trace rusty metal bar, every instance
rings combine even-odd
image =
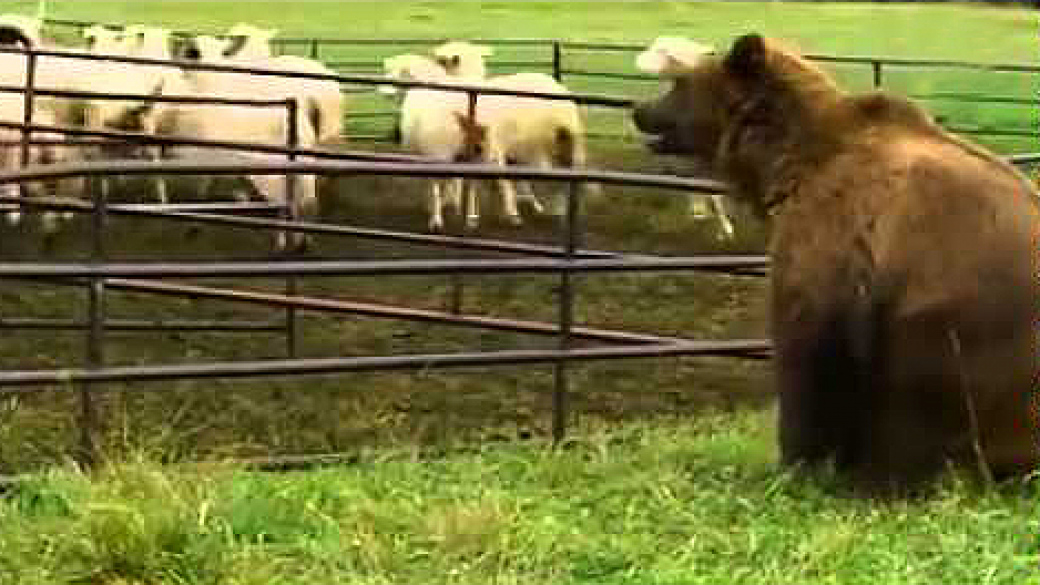
[[[124,175],[181,174],[231,175],[240,174],[282,174],[289,172],[305,174],[352,175],[395,175],[411,177],[460,177],[485,179],[538,180],[565,182],[575,179],[610,185],[622,185],[634,187],[651,187],[709,193],[725,193],[728,187],[719,181],[695,178],[595,170],[545,169],[482,164],[392,162],[340,160],[336,161],[298,161],[290,163],[284,161],[224,162],[180,161],[175,160],[158,163],[149,161],[110,161],[39,165],[13,171],[0,173],[0,184],[25,181],[116,174]],[[680,193],[662,193],[681,197]]]
[[[768,258],[760,255],[716,255],[712,256],[680,257],[602,258],[566,260],[552,259],[475,259],[453,260],[323,261],[175,263],[159,262],[133,263],[110,263],[98,265],[87,265],[72,263],[0,262],[0,277],[94,277],[105,278],[274,277],[290,275],[303,276],[378,276],[441,275],[453,271],[474,275],[541,273],[551,274],[569,270],[580,273],[605,272],[662,272],[691,270],[724,271],[761,268],[768,266]]]
[[[571,349],[572,343],[576,293],[572,269],[561,271],[559,278],[559,292],[557,296],[558,318],[559,330],[557,340],[558,350],[565,351]],[[565,437],[568,417],[568,397],[570,390],[567,360],[558,360],[554,366],[554,378],[552,434],[554,444],[560,444]],[[574,254],[577,247],[577,234],[581,200],[579,191],[580,183],[573,180],[568,186],[567,198],[561,244],[565,252],[564,261],[570,268],[575,259]]]
[[[39,56],[160,66],[176,66],[183,69],[192,70],[235,73],[296,79],[305,79],[369,85],[391,85],[404,88],[423,88],[450,91],[476,91],[488,95],[509,95],[575,102],[584,105],[630,107],[634,102],[628,98],[576,93],[567,94],[499,89],[470,84],[425,82],[391,79],[380,76],[370,76],[314,73],[198,62],[182,60],[168,60],[151,58],[107,55],[61,50],[28,49],[10,46],[0,48],[0,53],[35,54]]]
[[[270,144],[161,136],[143,133],[93,129],[91,130],[74,127],[34,124],[28,129],[35,131],[58,133],[69,136],[85,136],[96,137],[148,145],[196,146],[227,150],[267,153],[284,155],[288,153],[284,145]],[[424,163],[434,160],[423,156],[392,153],[382,153],[363,151],[333,151],[305,148],[295,148],[292,153],[310,158],[318,159]],[[20,130],[24,128],[23,124],[0,121],[0,128]]]
[[[731,340],[707,342],[692,341],[679,343],[594,348],[518,350],[445,354],[427,354],[387,356],[263,360],[174,365],[106,367],[97,369],[77,368],[53,370],[0,371],[0,387],[3,393],[10,393],[21,387],[70,383],[143,382],[184,379],[223,378],[246,378],[327,374],[350,372],[375,371],[424,370],[448,367],[480,367],[498,365],[521,365],[565,361],[586,361],[685,356],[712,356],[769,359],[769,344],[760,340]]]
[[[554,40],[552,43],[552,74],[554,79],[559,82],[562,82],[563,76],[563,57],[561,43]]]
[[[37,67],[36,55],[31,54],[27,56],[25,69],[26,81],[23,98],[23,127],[20,137],[21,141],[19,153],[19,166],[24,167],[28,165],[30,158],[30,148],[31,130],[27,129],[33,124],[36,89],[35,82]],[[24,199],[28,194],[24,185],[18,185],[19,195]],[[19,205],[18,213],[24,215],[25,209]]]
[[[260,107],[284,107],[285,99],[273,100],[266,100],[217,96],[172,95],[154,94],[141,94],[110,92],[100,92],[84,90],[67,90],[55,88],[37,88],[33,91],[39,96],[54,97],[79,98],[119,101],[141,101],[165,103],[247,106]],[[0,84],[0,93],[24,93],[28,91],[25,86]],[[30,61],[36,59],[36,54],[28,54]]]
[[[273,212],[281,209],[280,204],[249,203],[136,204],[111,204],[108,209],[110,215],[139,216],[160,219],[177,219],[228,226],[266,228],[272,229],[291,228],[303,233],[357,237],[367,239],[397,241],[409,244],[549,257],[560,257],[563,253],[562,249],[552,246],[522,243],[491,239],[415,233],[347,226],[302,222],[298,222],[294,225],[277,219],[245,217],[195,212],[222,211],[235,212],[266,211]],[[92,207],[88,202],[65,198],[37,198],[31,197],[24,200],[25,206],[88,212]],[[576,252],[576,257],[584,258],[652,257],[626,253],[583,249]],[[0,195],[0,205],[16,199]],[[171,212],[165,208],[175,208]]]
[[[287,159],[290,163],[295,162],[297,156],[291,152],[299,146],[299,103],[294,97],[286,100],[287,130],[287,148],[289,152]],[[285,221],[294,223],[298,220],[297,195],[297,175],[288,172],[285,176],[286,186],[286,197],[283,217]],[[296,312],[294,307],[288,305],[285,309],[285,316],[284,330],[287,356],[294,359],[297,355],[297,327]],[[298,295],[298,282],[295,276],[287,274],[285,282],[285,294],[290,297]],[[305,234],[284,230],[280,233],[284,243],[291,247],[295,247],[295,237],[309,237]]]
[[[104,279],[99,276],[94,276],[89,279],[88,296],[88,327],[85,339],[86,347],[85,369],[91,372],[104,367],[105,291]],[[92,383],[88,381],[81,381],[78,386],[78,391],[80,411],[77,423],[80,431],[79,459],[85,467],[92,468],[98,461],[99,452],[96,437],[98,432],[99,416],[98,409],[93,396],[94,390]],[[92,187],[93,204],[91,228],[91,248],[90,263],[95,266],[101,266],[106,260],[105,241],[107,190],[101,182],[104,178],[99,178]]]
[[[120,332],[124,333],[147,332],[264,332],[281,333],[284,326],[280,323],[256,321],[181,320],[107,319],[104,327],[107,333]],[[62,330],[77,331],[90,329],[89,320],[46,318],[7,318],[0,316],[0,330],[25,330],[29,331],[48,330]]]
[[[516,333],[549,336],[556,336],[560,330],[556,324],[533,321],[516,320],[475,315],[454,315],[447,312],[325,298],[303,297],[291,298],[281,294],[245,289],[225,289],[195,285],[134,279],[110,279],[106,282],[110,289],[191,298],[203,298],[247,303],[275,307],[294,306],[300,310],[361,315],[367,317],[398,319],[438,324],[479,328]],[[684,342],[685,339],[654,334],[620,331],[589,327],[573,327],[571,333],[574,338],[592,342],[632,344]],[[59,284],[77,285],[75,281],[63,281]]]

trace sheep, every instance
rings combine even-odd
[[[22,139],[22,131],[17,128],[0,128],[0,141],[6,142],[0,145],[0,169],[7,171],[13,170],[21,166],[21,145],[7,142]],[[46,164],[66,161],[74,158],[74,150],[59,144],[39,144],[29,146],[27,164]],[[29,183],[24,186],[27,195],[37,196],[58,190],[77,196],[82,193],[85,182],[81,177],[58,181]],[[8,123],[22,123],[25,101],[23,95],[11,93],[0,93],[0,121]],[[45,125],[54,125],[53,111],[37,106],[33,111],[34,123]],[[46,235],[56,231],[58,214],[48,211],[41,215],[42,226]],[[20,186],[13,183],[0,186],[0,195],[7,197],[20,197]],[[63,138],[62,134],[47,132],[31,132],[31,139],[59,140]],[[5,213],[8,223],[15,225],[21,222],[22,212],[17,209]],[[64,213],[59,216],[67,219],[71,213]]]
[[[283,109],[279,108],[197,104],[178,104],[160,127],[160,133],[176,137],[269,144],[283,146],[290,127]],[[242,73],[195,70],[189,74],[192,90],[198,95],[256,99],[282,99],[296,96],[297,85],[293,79],[253,75]],[[316,176],[312,175],[295,176],[295,215],[307,218],[316,212],[317,202]],[[251,184],[260,196],[271,202],[284,203],[288,196],[288,177],[269,175],[249,176]],[[202,62],[218,64],[234,64],[222,54],[229,44],[221,39],[203,36],[193,39],[192,48]],[[305,108],[299,108],[296,120],[299,147],[312,147],[318,138]],[[212,157],[211,148],[178,146],[170,149],[176,158]],[[260,161],[284,160],[284,155],[263,153],[241,153],[233,156],[240,159]],[[292,247],[303,247],[307,239],[299,234],[292,234]],[[284,234],[279,234],[276,246],[280,249],[286,249]]]
[[[481,95],[477,102],[476,119],[470,122],[481,127],[485,142],[482,152],[483,161],[493,164],[525,164],[544,169],[555,167],[580,168],[586,166],[586,153],[582,120],[578,107],[573,101],[503,95]],[[549,75],[527,72],[491,78],[483,84],[494,89],[535,92],[569,96],[569,90]],[[501,192],[505,214],[515,224],[521,224],[515,191],[510,181],[499,179],[497,183]],[[536,213],[541,213],[543,208],[536,198],[529,182],[520,182],[525,200],[529,201]],[[562,198],[556,198],[549,209],[552,215],[562,215],[565,210]],[[470,216],[466,221],[474,225],[477,220],[475,200],[470,200]],[[596,194],[600,192],[599,184],[585,183],[584,188],[587,194]]]
[[[452,162],[461,159],[465,148],[465,136],[455,116],[466,114],[469,101],[466,93],[422,88],[412,88],[405,91],[400,107],[399,126],[402,146],[408,151],[446,162]],[[385,74],[392,79],[444,83],[450,81],[448,74],[441,66],[425,56],[406,54],[385,59],[383,63]],[[431,179],[429,197],[429,230],[440,231],[444,227],[443,212],[445,201],[457,209],[461,206],[462,178]],[[397,93],[395,86],[382,86],[377,88],[384,93]]]
[[[233,63],[251,67],[279,70],[287,72],[335,75],[335,72],[316,60],[293,55],[274,56],[269,43],[279,31],[272,29],[263,29],[240,23],[230,28],[227,33],[228,41],[221,53],[223,57],[231,59]],[[338,81],[333,80],[297,78],[292,82],[297,88],[295,93],[302,105],[308,108],[311,121],[315,128],[318,142],[323,143],[337,142],[342,138],[344,101]]]
[[[486,78],[485,58],[493,55],[493,50],[489,46],[475,44],[465,41],[450,41],[431,49],[435,62],[444,68],[451,77],[470,84],[483,82]],[[522,181],[515,183],[519,186],[521,200],[528,202],[538,214],[542,212],[542,206],[534,195],[533,190],[528,181]],[[502,180],[497,182],[503,192],[504,201],[515,201],[514,191],[511,187],[514,182],[507,180]],[[507,210],[507,215],[516,218],[513,223],[518,223],[518,215],[510,215]],[[470,218],[470,222],[476,222],[475,218]]]
[[[682,76],[684,72],[697,63],[706,55],[714,51],[713,47],[680,37],[660,36],[650,46],[636,57],[636,66],[640,71],[655,75],[662,79],[673,79]],[[688,199],[689,211],[695,220],[710,219],[713,214],[719,223],[719,230],[717,234],[720,239],[732,239],[735,234],[733,223],[727,212],[723,194],[703,195],[691,194]]]
[[[487,46],[474,44],[464,41],[451,41],[435,47],[432,52],[435,61],[445,69],[450,76],[470,81],[484,80],[487,74],[484,59],[493,55],[493,50]]]

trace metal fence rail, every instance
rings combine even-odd
[[[375,175],[527,179],[569,183],[567,212],[560,223],[558,247],[487,243],[489,251],[541,258],[501,259],[361,261],[199,262],[182,263],[154,262],[112,263],[102,243],[108,216],[115,213],[179,219],[250,220],[254,229],[294,231],[301,228],[294,219],[237,218],[213,212],[231,210],[230,204],[192,204],[173,206],[110,203],[96,191],[91,202],[34,198],[22,201],[32,206],[70,208],[91,214],[91,261],[83,263],[0,262],[0,278],[86,287],[88,307],[85,319],[0,319],[0,329],[68,330],[85,332],[85,360],[80,367],[45,370],[0,370],[0,392],[26,392],[35,387],[69,383],[79,391],[80,452],[85,464],[96,459],[99,417],[94,396],[104,382],[147,381],[220,377],[228,378],[545,363],[554,365],[553,439],[559,441],[567,431],[570,362],[627,358],[712,355],[754,359],[768,359],[768,342],[761,340],[699,341],[658,334],[618,331],[575,324],[576,277],[601,272],[700,271],[759,275],[769,263],[763,256],[661,257],[581,250],[577,247],[582,191],[576,187],[583,181],[715,193],[724,191],[726,185],[708,180],[602,171],[542,170],[481,165],[367,161],[300,161],[278,160],[264,163],[115,161],[27,167],[0,175],[0,184],[112,175],[272,174]],[[287,342],[286,359],[169,365],[115,366],[106,363],[105,343],[111,332],[184,329],[281,333],[294,340],[297,311],[312,311],[441,324],[555,338],[555,348],[462,353],[328,358],[318,359],[295,356],[295,348]],[[294,288],[280,293],[240,288],[220,288],[166,280],[187,277],[295,278],[322,276],[488,275],[527,273],[555,275],[559,282],[556,300],[557,322],[523,321],[476,315],[299,295]],[[285,311],[289,319],[278,322],[150,321],[146,319],[112,319],[105,310],[107,293],[119,290],[160,295],[236,301]],[[374,232],[371,237],[415,243],[417,234]],[[459,244],[446,236],[423,235],[420,244]],[[473,249],[486,249],[480,240],[469,243]]]
[[[511,39],[475,38],[470,41],[502,47],[517,47],[541,49],[547,58],[532,60],[509,61],[497,64],[507,68],[531,67],[537,69],[549,69],[556,80],[563,81],[566,76],[640,81],[656,81],[656,77],[644,74],[583,69],[567,65],[575,56],[591,52],[626,53],[633,54],[646,48],[643,44],[608,42],[588,42],[541,38],[517,38]],[[922,68],[1036,74],[1040,73],[1040,65],[1025,63],[994,63],[960,60],[936,59],[919,59],[857,55],[848,56],[808,53],[804,56],[812,61],[869,67],[874,88],[884,87],[885,71],[889,69]],[[453,39],[445,38],[285,38],[274,38],[271,44],[277,48],[307,47],[309,57],[322,60],[324,47],[431,46]],[[913,95],[914,99],[996,104],[1008,106],[1026,106],[1036,102],[1032,99],[1016,96],[947,93]],[[967,134],[992,136],[1023,137],[1036,136],[1034,125],[1013,127],[978,127],[960,123],[947,126],[951,131]],[[65,19],[48,19],[46,24],[80,30],[100,23]],[[329,60],[341,67],[369,69],[381,67],[381,63],[365,61],[346,61],[338,62]],[[188,37],[201,33],[181,30],[173,34]],[[592,137],[617,138],[617,134],[599,134]],[[380,140],[379,136],[364,136],[359,138]],[[223,31],[205,33],[220,37]],[[107,25],[119,28],[123,25]]]

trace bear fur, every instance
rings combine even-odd
[[[857,95],[844,92],[821,69],[772,40],[751,33],[737,39],[727,54],[706,57],[687,70],[662,97],[636,106],[633,119],[655,152],[687,155],[708,164],[732,185],[731,195],[747,202],[770,221],[771,290],[770,321],[779,404],[779,438],[782,463],[812,466],[828,461],[868,492],[899,492],[924,486],[950,464],[999,479],[1033,472],[1040,461],[1040,434],[1037,384],[1040,371],[1040,206],[1031,180],[988,151],[943,131],[928,114],[904,98],[877,92]]]

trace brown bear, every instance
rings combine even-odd
[[[770,322],[778,394],[781,461],[788,465],[833,461],[835,469],[872,493],[923,487],[950,463],[999,478],[1031,472],[1040,460],[1040,433],[1037,384],[1040,360],[1040,262],[1040,207],[1035,190],[1025,175],[982,148],[943,131],[928,114],[904,98],[877,92],[855,95],[844,92],[821,69],[774,41],[751,33],[737,39],[725,55],[706,55],[691,65],[664,96],[636,106],[633,118],[655,152],[687,155],[704,162],[731,185],[731,195],[750,204],[770,222],[771,289]]]

